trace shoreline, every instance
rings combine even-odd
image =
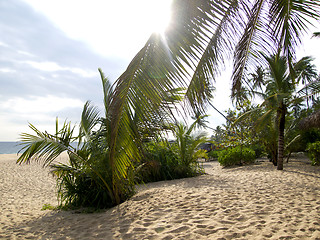
[[[204,162],[203,164],[208,174],[193,178],[181,179],[151,183],[140,186],[136,195],[121,205],[98,213],[86,214],[80,214],[70,211],[53,211],[49,210],[41,211],[42,206],[46,204],[57,205],[55,179],[50,175],[48,170],[36,163],[18,165],[14,162],[17,158],[17,154],[0,154],[0,205],[1,209],[0,228],[0,238],[7,239],[140,239],[320,239],[320,166],[312,167],[304,157],[294,157],[289,162],[284,164],[284,171],[279,171],[268,161],[259,162],[253,165],[222,169],[217,162]]]

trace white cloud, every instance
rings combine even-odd
[[[11,73],[16,72],[16,70],[8,68],[0,68],[0,72],[7,73]]]
[[[56,63],[52,62],[43,62],[27,61],[22,62],[28,64],[34,68],[44,71],[54,72],[55,71],[60,71],[64,69]]]
[[[34,57],[34,55],[26,51],[18,50],[17,51],[18,53],[24,55],[31,57]]]
[[[51,72],[64,71],[69,71],[83,77],[93,77],[98,76],[98,73],[96,72],[91,71],[78,68],[68,67],[63,67],[58,64],[54,62],[50,62],[48,61],[44,62],[28,61],[24,61],[21,63],[25,63],[39,70]]]
[[[0,46],[7,47],[9,47],[9,45],[7,45],[7,44],[0,41]]]
[[[44,114],[48,113],[57,112],[67,108],[82,108],[84,104],[81,100],[77,99],[69,98],[63,98],[50,95],[45,97],[33,97],[29,99],[26,99],[18,97],[13,98],[3,102],[1,106],[2,110],[13,112],[17,114],[26,114],[30,115],[37,114]]]

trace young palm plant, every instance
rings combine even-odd
[[[200,149],[201,144],[205,143],[208,140],[205,133],[201,132],[193,135],[193,132],[197,126],[205,116],[200,116],[188,127],[182,123],[177,123],[172,126],[172,131],[176,141],[175,143],[177,155],[183,167],[193,169],[197,169],[199,164],[197,160],[200,158],[208,158],[205,150]]]
[[[91,106],[89,102],[85,104],[77,136],[73,136],[75,127],[71,128],[71,123],[65,123],[59,131],[57,122],[56,134],[43,133],[30,124],[36,135],[22,134],[23,152],[17,163],[29,162],[33,160],[42,161],[45,166],[51,166],[60,184],[59,192],[62,202],[84,206],[89,205],[101,207],[108,207],[120,203],[132,195],[134,191],[134,181],[133,167],[135,162],[139,162],[143,155],[142,144],[146,132],[150,135],[150,131],[161,131],[161,127],[172,115],[170,113],[172,106],[176,101],[180,101],[179,89],[173,87],[161,76],[149,78],[147,82],[142,80],[138,71],[129,76],[125,73],[112,85],[99,68],[103,88],[105,117],[100,117],[96,108]],[[69,161],[66,165],[53,162],[61,153],[66,151],[69,156]],[[148,68],[156,73],[157,66],[146,63]],[[72,142],[78,142],[77,147],[72,147]],[[167,83],[171,87],[164,87]],[[130,64],[135,64],[136,59]]]
[[[123,201],[130,197],[134,191],[134,184],[128,173],[131,171],[132,167],[129,161],[115,161],[110,159],[111,142],[111,120],[112,110],[111,105],[114,100],[114,91],[108,79],[104,77],[103,72],[99,69],[101,76],[103,87],[104,95],[105,117],[100,117],[97,108],[90,105],[90,102],[86,102],[82,113],[78,136],[74,136],[74,131],[75,127],[71,127],[71,123],[64,123],[61,129],[58,128],[58,119],[56,122],[56,134],[43,133],[31,124],[30,127],[36,134],[35,135],[24,133],[20,136],[23,146],[20,152],[23,152],[16,162],[21,163],[28,163],[31,161],[42,161],[44,166],[50,166],[53,173],[57,176],[57,180],[59,188],[58,193],[62,204],[80,206],[110,207]],[[58,163],[54,161],[62,152],[67,152],[69,159],[68,163]],[[133,144],[127,143],[128,149]],[[117,153],[120,155],[124,153]]]
[[[21,163],[28,163],[33,160],[43,162],[43,165],[51,167],[51,172],[57,177],[58,193],[61,205],[73,206],[98,207],[112,207],[115,203],[115,196],[112,187],[112,174],[110,165],[107,159],[107,148],[104,142],[105,136],[101,137],[102,131],[101,119],[99,117],[99,113],[96,108],[91,106],[89,102],[85,103],[83,111],[78,135],[74,136],[74,132],[75,126],[71,128],[71,123],[64,123],[60,130],[57,118],[56,123],[56,134],[43,133],[31,124],[30,127],[36,134],[34,135],[25,133],[21,134],[21,139],[23,146],[21,150],[23,152],[16,162]],[[67,152],[69,160],[61,163],[54,160],[63,152]],[[93,129],[100,126],[98,131]]]

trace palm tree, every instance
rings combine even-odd
[[[132,194],[133,182],[129,175],[135,161],[139,161],[142,155],[142,128],[150,128],[155,129],[168,120],[168,113],[175,101],[180,101],[179,89],[173,88],[169,91],[160,86],[162,79],[151,79],[148,83],[135,81],[135,77],[139,80],[138,74],[134,74],[131,82],[124,83],[119,80],[112,85],[99,68],[103,87],[105,116],[100,118],[98,110],[87,102],[84,107],[78,135],[74,136],[74,127],[71,127],[71,123],[65,123],[62,128],[58,130],[58,121],[55,134],[43,133],[30,124],[36,135],[22,134],[23,152],[17,163],[29,162],[33,160],[42,161],[45,166],[51,166],[61,181],[60,191],[63,195],[62,186],[75,186],[80,180],[91,179],[101,190],[101,194],[109,193],[111,204],[118,204]],[[61,153],[66,151],[69,156],[69,165],[58,165],[53,162]],[[77,148],[73,147],[72,142],[79,142]],[[70,177],[72,175],[81,177]]]
[[[106,156],[108,149],[104,147],[106,142],[101,137],[103,125],[100,121],[99,112],[87,102],[84,106],[78,135],[74,134],[75,126],[71,128],[71,123],[64,122],[63,126],[59,130],[58,118],[56,122],[56,130],[55,134],[51,134],[39,131],[35,126],[29,124],[30,128],[35,132],[35,135],[25,133],[21,134],[22,147],[21,151],[23,152],[16,163],[28,163],[32,161],[36,161],[43,162],[43,166],[49,166],[57,178],[58,192],[61,201],[61,205],[108,207],[112,206],[116,201],[115,191],[113,191],[112,174],[110,166]],[[58,156],[63,152],[67,152],[70,161],[64,163],[60,163],[55,161]],[[94,131],[93,129],[100,126],[100,130]]]
[[[199,158],[206,158],[207,156],[204,150],[200,150],[200,145],[207,141],[206,134],[202,132],[194,134],[193,133],[197,125],[205,116],[199,116],[189,127],[184,124],[180,122],[180,123],[173,124],[172,129],[173,134],[176,140],[177,152],[178,157],[180,160],[183,166],[188,167],[192,165],[198,164],[196,160]]]
[[[266,89],[266,96],[268,96],[264,103],[269,110],[276,110],[276,118],[278,130],[278,154],[277,169],[282,171],[283,167],[284,143],[284,139],[285,119],[290,100],[295,89],[295,83],[288,71],[286,58],[282,57],[276,56],[267,59],[270,69],[270,79],[268,79]]]
[[[290,72],[289,66],[285,57],[281,57],[277,55],[270,57],[265,57],[269,65],[267,79],[263,81],[266,85],[264,94],[255,92],[253,93],[264,97],[264,101],[261,105],[259,109],[265,109],[265,112],[258,121],[260,125],[269,121],[270,119],[274,119],[276,125],[278,138],[277,155],[273,154],[273,159],[274,163],[277,162],[277,169],[282,171],[283,167],[284,144],[285,128],[286,116],[289,108],[296,106],[302,102],[302,98],[296,98],[294,94],[297,82],[307,79],[312,79],[315,75],[315,69],[311,63],[312,58],[308,57],[305,57],[293,64],[293,68]],[[276,117],[272,117],[273,114]]]
[[[186,102],[193,111],[202,113],[212,97],[213,83],[224,66],[226,59],[233,57],[234,67],[232,79],[232,98],[241,96],[242,85],[248,81],[248,73],[256,66],[267,64],[261,53],[270,55],[280,52],[287,60],[288,68],[292,71],[292,64],[295,59],[295,48],[301,44],[301,38],[311,24],[310,20],[319,18],[320,0],[260,0],[250,1],[228,0],[217,1],[211,0],[190,1],[182,0],[173,0],[171,24],[166,31],[164,38],[154,33],[129,66],[125,74],[119,80],[127,83],[138,74],[140,79],[147,82],[154,76],[167,78],[167,82],[162,87],[182,86],[186,88]],[[150,65],[156,69],[149,69]]]

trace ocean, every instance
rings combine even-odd
[[[14,154],[18,153],[18,152],[21,148],[22,147],[19,142],[0,142],[0,154]]]
[[[0,154],[17,154],[19,150],[24,146],[20,145],[20,142],[0,142]],[[71,146],[76,147],[77,147],[78,143],[77,142],[73,142],[72,144],[71,142]]]

